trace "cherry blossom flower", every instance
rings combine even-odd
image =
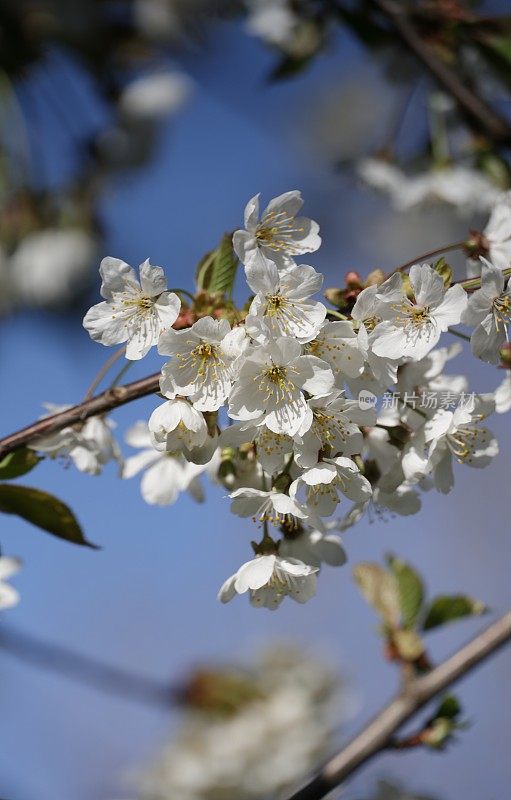
[[[333,387],[334,379],[333,374],[327,363],[314,356],[303,355],[300,343],[290,337],[279,337],[267,345],[254,348],[244,361],[240,369],[238,380],[229,398],[229,417],[238,420],[251,420],[263,418],[265,425],[274,432],[294,436],[300,429],[305,430],[307,418],[312,425],[312,414],[303,393],[305,390],[314,396],[321,396],[329,393]]]
[[[362,409],[356,401],[346,399],[341,392],[337,391],[322,398],[310,399],[309,406],[313,415],[312,425],[302,434],[300,430],[296,436],[294,446],[296,462],[302,467],[311,467],[317,463],[319,451],[328,452],[329,455],[352,455],[361,452],[363,445],[363,436],[360,429],[360,425],[374,425],[376,421],[376,413],[374,409]]]
[[[351,321],[329,321],[324,323],[313,340],[308,342],[305,348],[305,352],[320,358],[330,366],[336,377],[336,385],[341,389],[344,381],[347,377],[354,378],[362,373],[365,360],[365,353],[361,347],[359,338],[354,330]]]
[[[343,566],[347,560],[347,556],[341,540],[338,536],[317,530],[304,530],[296,536],[286,536],[279,544],[279,554],[286,559],[292,558],[314,567],[320,567],[323,563],[333,566]]]
[[[259,194],[251,199],[245,209],[245,231],[239,230],[234,233],[233,240],[234,250],[243,264],[247,266],[256,259],[261,260],[264,265],[266,259],[273,261],[279,268],[292,265],[296,256],[315,251],[320,247],[321,241],[318,224],[308,218],[295,216],[303,205],[300,191],[294,190],[285,193],[271,200],[259,219]]]
[[[222,603],[227,603],[238,594],[242,594],[249,591],[251,604],[255,606],[264,607],[274,610],[280,605],[285,596],[289,596],[299,603],[304,603],[316,594],[316,577],[317,569],[296,559],[286,559],[274,554],[258,556],[254,559],[243,564],[236,573],[227,580],[220,589],[218,596]]]
[[[171,505],[176,502],[181,492],[186,491],[198,502],[202,502],[204,498],[203,490],[198,478],[205,468],[188,462],[179,450],[173,452],[155,449],[148,425],[145,421],[139,421],[126,432],[125,439],[130,446],[140,449],[140,452],[126,459],[123,466],[122,477],[128,479],[143,471],[141,483],[141,493],[143,498],[148,504],[162,506]]]
[[[162,334],[158,346],[158,353],[174,357],[163,368],[160,382],[161,392],[170,399],[180,395],[188,397],[196,409],[203,411],[215,411],[223,405],[229,395],[236,373],[237,362],[248,342],[243,326],[232,329],[226,319],[217,320],[207,315],[194,323],[191,328],[179,331],[169,330]]]
[[[58,457],[71,460],[79,471],[94,475],[99,475],[106,464],[113,460],[122,466],[122,456],[118,445],[111,431],[116,427],[115,422],[104,416],[98,415],[89,418],[82,423],[73,427],[67,427],[53,434],[35,439],[28,446],[33,450],[44,453],[53,458]],[[44,403],[47,413],[42,418],[70,409],[70,405],[60,405]]]
[[[460,285],[455,285],[446,290],[441,276],[427,264],[411,266],[409,276],[414,295],[410,300],[402,289],[399,302],[387,303],[392,316],[378,324],[374,330],[373,352],[377,355],[389,358],[398,358],[407,357],[418,360],[424,357],[437,343],[442,332],[452,325],[459,323],[467,304],[467,294]]]
[[[498,364],[500,360],[499,349],[508,339],[508,325],[511,320],[511,287],[510,280],[505,280],[502,271],[486,260],[482,258],[483,264],[481,279],[481,288],[475,291],[469,298],[467,307],[462,316],[462,323],[476,326],[471,337],[471,347],[474,355],[484,361],[494,364]]]
[[[151,415],[148,424],[153,446],[160,450],[177,451],[183,450],[189,453],[193,448],[202,446],[206,441],[208,434],[207,424],[202,413],[193,408],[188,401],[181,399],[173,399],[165,402],[156,408]]]
[[[455,410],[439,409],[431,420],[427,421],[424,427],[424,441],[429,450],[427,457],[420,462],[419,451],[416,455],[416,479],[422,475],[431,473],[437,490],[443,493],[448,493],[454,485],[452,462],[453,458],[460,463],[477,468],[481,468],[487,466],[499,450],[497,442],[490,430],[478,424],[496,409],[493,397],[478,395],[473,402],[459,403]]]
[[[286,525],[291,529],[296,528],[296,519],[307,519],[308,513],[306,509],[293,498],[282,492],[276,490],[266,491],[243,487],[230,494],[231,502],[231,512],[241,517],[252,517],[254,521],[260,523],[269,522],[276,526]]]
[[[100,271],[102,282],[100,291],[105,301],[93,306],[84,317],[83,324],[93,340],[107,346],[127,342],[126,351],[126,358],[130,360],[138,360],[147,354],[152,346],[157,344],[161,333],[172,326],[178,317],[181,305],[179,298],[176,294],[167,290],[167,283],[162,267],[150,266],[149,259],[140,265],[140,283],[137,279],[135,272],[127,263],[118,259],[107,257],[101,262]]]
[[[294,481],[289,490],[291,498],[295,498],[301,485],[307,485],[307,507],[320,516],[331,516],[340,500],[339,494],[343,495],[355,502],[362,502],[369,499],[372,493],[371,486],[368,480],[361,474],[353,461],[346,457],[339,457],[332,459],[325,459],[303,472],[299,478]]]
[[[16,574],[22,568],[22,563],[20,559],[14,557],[4,556],[0,556],[0,610],[4,610],[15,606],[19,601],[19,595],[18,591],[8,584],[5,580]]]
[[[256,295],[251,304],[246,321],[247,332],[252,335],[251,326],[255,317],[258,321],[263,320],[270,336],[293,336],[302,342],[314,337],[325,319],[326,307],[320,302],[308,299],[320,290],[324,278],[311,267],[304,265],[291,267],[284,272],[279,272],[274,262],[259,260],[254,261],[245,268],[248,285]]]

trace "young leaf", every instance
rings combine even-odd
[[[354,577],[364,597],[388,626],[393,629],[398,626],[400,615],[400,602],[397,582],[393,575],[385,570],[377,564],[364,562],[356,565],[353,572]]]
[[[208,288],[211,293],[218,293],[227,294],[231,292],[234,284],[238,262],[238,259],[233,250],[231,234],[225,234],[222,239],[220,244],[216,250],[211,270],[210,284]]]
[[[212,269],[215,258],[216,249],[205,254],[197,266],[195,278],[196,287],[197,291],[208,291],[210,287]]]
[[[408,629],[413,628],[421,609],[424,597],[424,589],[422,581],[417,572],[409,565],[400,559],[390,555],[387,560],[391,570],[397,581],[399,591],[400,607],[403,624]]]
[[[32,450],[22,447],[10,453],[0,460],[0,480],[9,480],[24,475],[33,469],[42,459]]]
[[[416,661],[424,652],[425,648],[423,643],[418,634],[412,630],[396,630],[393,635],[393,641],[402,660],[411,662]]]
[[[0,511],[9,514],[14,514],[20,517],[55,536],[75,544],[87,546],[97,550],[97,546],[87,541],[84,537],[81,529],[71,509],[56,497],[40,490],[18,485],[0,484]]]
[[[433,719],[441,717],[453,720],[461,713],[462,709],[458,699],[453,695],[448,695],[443,698],[432,718]]]
[[[427,611],[425,619],[422,626],[423,630],[429,630],[445,624],[451,621],[469,616],[480,615],[487,611],[487,607],[479,601],[464,595],[438,595],[432,602]]]

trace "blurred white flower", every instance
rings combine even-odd
[[[204,498],[203,488],[197,478],[206,468],[188,462],[180,452],[168,452],[155,448],[148,425],[145,421],[139,421],[126,432],[125,439],[130,446],[140,448],[140,452],[126,459],[123,466],[122,477],[128,479],[143,471],[141,483],[141,493],[143,498],[148,504],[162,506],[171,505],[176,502],[181,492],[188,491],[196,501],[202,502]]]
[[[269,653],[251,670],[235,671],[232,666],[224,671],[205,672],[199,684],[199,690],[194,706],[190,701],[181,727],[174,739],[167,744],[151,766],[137,780],[141,800],[261,800],[279,795],[298,785],[326,754],[331,745],[333,723],[343,716],[342,699],[337,682],[330,671],[320,662],[304,653],[281,648]],[[200,708],[210,683],[213,689],[211,696],[225,701],[216,712],[214,707]],[[193,696],[193,677],[191,690],[186,693]]]
[[[71,427],[67,427],[55,433],[35,439],[27,446],[36,451],[45,453],[52,458],[59,457],[70,458],[79,471],[94,475],[99,475],[106,464],[113,459],[121,466],[122,459],[119,447],[111,431],[115,426],[115,422],[103,416],[96,416],[88,418],[84,423]],[[58,405],[46,403],[42,405],[47,409],[47,413],[42,418],[67,410],[71,405]]]
[[[357,163],[357,172],[365,183],[389,194],[392,205],[397,211],[404,211],[426,202],[440,201],[453,206],[464,215],[479,211],[490,210],[501,195],[501,190],[480,172],[465,166],[457,165],[434,169],[430,171],[413,175],[408,175],[396,165],[378,158],[366,158]]]
[[[166,116],[180,109],[189,97],[192,90],[192,81],[185,73],[177,71],[167,71],[145,75],[135,79],[125,87],[119,99],[119,110],[127,117],[148,120],[155,120]]]
[[[74,298],[86,283],[87,276],[96,253],[96,241],[90,233],[77,229],[49,229],[28,234],[20,243],[10,259],[10,266],[13,291],[17,304],[33,306],[52,306],[62,304]]]
[[[299,22],[299,18],[292,9],[289,0],[244,0],[249,12],[246,21],[246,29],[249,34],[259,37],[269,44],[279,46],[283,48],[292,43],[296,27]]]
[[[489,259],[496,268],[505,269],[511,265],[511,192],[506,192],[499,199],[493,208],[491,212],[490,218],[483,232],[488,253]]]
[[[0,611],[15,606],[19,601],[19,594],[17,590],[4,581],[17,573],[21,569],[22,563],[20,559],[14,557],[0,556]]]

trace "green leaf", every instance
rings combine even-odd
[[[211,273],[216,253],[216,249],[209,252],[202,258],[197,267],[196,271],[195,280],[197,291],[208,291],[211,279]]]
[[[424,597],[424,587],[421,579],[417,572],[409,565],[400,559],[391,555],[387,557],[387,561],[397,581],[399,593],[401,615],[404,627],[409,629],[413,628],[421,610]]]
[[[353,573],[361,592],[367,601],[390,628],[395,628],[399,625],[400,609],[399,592],[397,582],[393,575],[377,564],[367,562],[363,562],[355,566]]]
[[[479,601],[464,595],[438,595],[432,602],[427,611],[423,626],[423,630],[429,630],[443,625],[449,622],[466,617],[483,614],[487,611],[487,607]]]
[[[42,458],[37,455],[34,451],[27,448],[19,448],[6,456],[0,460],[0,480],[9,480],[24,475],[33,469],[39,462]]]
[[[231,234],[225,234],[217,248],[204,256],[198,265],[195,278],[197,290],[230,295],[235,281],[238,259],[233,250]]]
[[[212,267],[209,291],[213,293],[219,293],[226,294],[231,293],[234,284],[238,262],[238,258],[234,252],[232,244],[232,238],[231,234],[225,234],[222,239],[220,244],[215,252],[215,256]]]
[[[457,697],[453,695],[449,695],[444,697],[441,702],[432,718],[433,719],[441,717],[453,720],[462,713],[462,707]]]
[[[87,541],[84,537],[81,529],[71,509],[56,497],[40,490],[24,486],[5,484],[0,484],[0,511],[9,514],[14,514],[20,517],[55,536],[75,544],[87,546],[97,550],[97,546]]]

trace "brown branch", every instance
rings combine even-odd
[[[367,762],[387,747],[398,730],[432,699],[456,681],[467,674],[511,640],[511,610],[484,630],[439,666],[423,677],[416,679],[411,687],[397,696],[373,718],[365,728],[340,752],[327,763],[317,776],[301,789],[292,795],[288,800],[320,800],[352,775]]]
[[[455,99],[475,127],[484,133],[494,142],[498,144],[511,144],[511,123],[498,113],[485,101],[460,81],[458,75],[438,58],[432,49],[418,34],[408,18],[404,8],[392,0],[373,0],[374,5],[391,21],[393,26],[405,45],[437,80],[442,87]]]
[[[170,684],[136,674],[107,664],[94,658],[74,651],[66,647],[45,642],[31,635],[21,632],[2,623],[0,630],[0,651],[6,653],[35,666],[61,675],[65,677],[111,695],[121,697],[132,701],[169,709],[176,701],[176,689]]]
[[[56,432],[66,427],[79,423],[92,416],[96,416],[110,411],[129,402],[159,391],[159,384],[160,372],[149,376],[123,386],[108,390],[63,412],[43,418],[12,434],[0,440],[0,457],[4,456],[18,448],[33,442],[39,437],[45,436]]]

